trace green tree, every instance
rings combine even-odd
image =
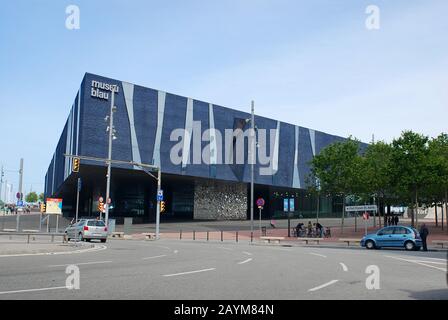
[[[26,202],[30,203],[34,203],[37,202],[38,198],[37,194],[35,193],[37,192],[31,192],[27,194],[25,198]]]
[[[397,191],[397,195],[403,198],[410,206],[414,205],[414,209],[411,214],[412,222],[412,226],[418,225],[418,219],[417,212],[419,205],[419,194],[422,190],[430,181],[430,174],[428,137],[409,131],[404,131],[398,139],[394,139],[392,143],[393,151],[392,150],[391,160],[393,164],[391,168],[391,177]]]
[[[38,197],[38,199],[40,202],[44,202],[44,193],[40,193]]]
[[[384,214],[383,208],[388,201],[394,197],[393,184],[391,180],[391,169],[393,165],[392,158],[392,153],[393,149],[391,145],[379,140],[378,142],[373,143],[368,146],[364,155],[364,162],[362,174],[363,190],[366,196],[374,196],[382,213]],[[381,225],[381,218],[380,220],[380,227]]]
[[[343,233],[345,212],[345,200],[347,195],[355,195],[359,194],[362,186],[361,182],[362,160],[359,154],[359,141],[355,140],[350,138],[343,142],[337,142],[328,146],[322,150],[319,155],[315,156],[311,162],[311,171],[312,181],[319,181],[320,189],[322,192],[343,198],[341,227]]]
[[[428,193],[430,198],[434,203],[437,209],[438,203],[445,203],[445,213],[447,213],[448,183],[448,134],[442,133],[436,138],[431,139],[429,142],[429,156],[430,176],[430,180]],[[442,229],[443,227],[443,218],[442,220]]]

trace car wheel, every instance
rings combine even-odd
[[[373,249],[375,248],[375,244],[374,243],[372,240],[368,240],[367,242],[366,240],[366,248],[369,249]]]
[[[411,241],[407,241],[405,244],[405,249],[409,251],[413,251],[415,248],[415,244]]]
[[[106,239],[101,239],[101,242],[104,243],[106,242]]]

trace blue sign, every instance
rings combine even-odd
[[[289,199],[284,199],[284,206],[283,210],[284,212],[288,212],[289,210]]]
[[[18,208],[19,207],[23,207],[24,205],[24,204],[23,200],[18,200],[17,203]]]
[[[290,198],[292,199],[289,199],[289,210],[290,212],[294,212],[295,210],[295,205],[294,198]]]
[[[157,201],[163,201],[164,199],[163,190],[159,190],[161,191],[158,191],[157,196]]]

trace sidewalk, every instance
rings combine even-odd
[[[204,241],[221,241],[221,236],[223,241],[242,241],[250,241],[251,237],[250,226],[250,221],[221,221],[197,222],[194,221],[190,222],[161,224],[160,228],[161,232],[160,235],[161,239],[197,240]],[[354,221],[349,220],[343,231],[339,225],[332,224],[331,229],[331,237],[321,240],[321,243],[332,245],[347,246],[347,244],[338,240],[341,238],[348,238],[361,239],[365,234],[365,230],[363,224],[358,224],[355,231]],[[292,244],[300,244],[304,241],[292,236],[288,238],[287,220],[277,221],[278,228],[273,228],[269,226],[269,221],[263,221],[261,225],[266,227],[266,235],[270,236],[285,237],[285,243]],[[435,249],[440,247],[431,245],[433,240],[448,240],[448,234],[446,226],[443,231],[440,225],[436,228],[432,221],[421,221],[421,223],[425,222],[430,231],[428,238],[428,246]],[[146,239],[142,233],[155,233],[155,225],[132,225],[132,239]],[[253,241],[259,241],[260,234],[258,221],[254,227]],[[367,229],[367,233],[375,233],[379,228],[378,223],[375,228],[372,223]],[[323,225],[328,226],[332,221],[325,221],[325,219],[319,220]],[[410,225],[410,221],[404,220],[398,225]],[[291,228],[295,227],[297,220],[296,218],[293,225],[291,221]]]

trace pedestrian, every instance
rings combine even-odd
[[[324,233],[323,235],[324,230],[322,225],[318,222],[316,223],[316,227],[317,235],[322,238],[323,238],[323,237]]]
[[[384,225],[386,228],[387,224],[387,217],[388,216],[384,215]]]
[[[276,223],[275,219],[271,219],[271,220],[270,224],[272,228],[276,228]]]
[[[312,233],[312,225],[311,221],[308,222],[307,231],[307,236],[310,237],[311,237]]]
[[[419,233],[422,240],[423,247],[423,251],[428,251],[427,248],[427,236],[429,235],[429,231],[425,223],[423,223],[420,229]]]
[[[398,216],[395,216],[394,219],[394,225],[397,226],[399,221],[399,220]]]
[[[391,226],[392,226],[392,218],[390,215],[388,218],[388,225]]]

